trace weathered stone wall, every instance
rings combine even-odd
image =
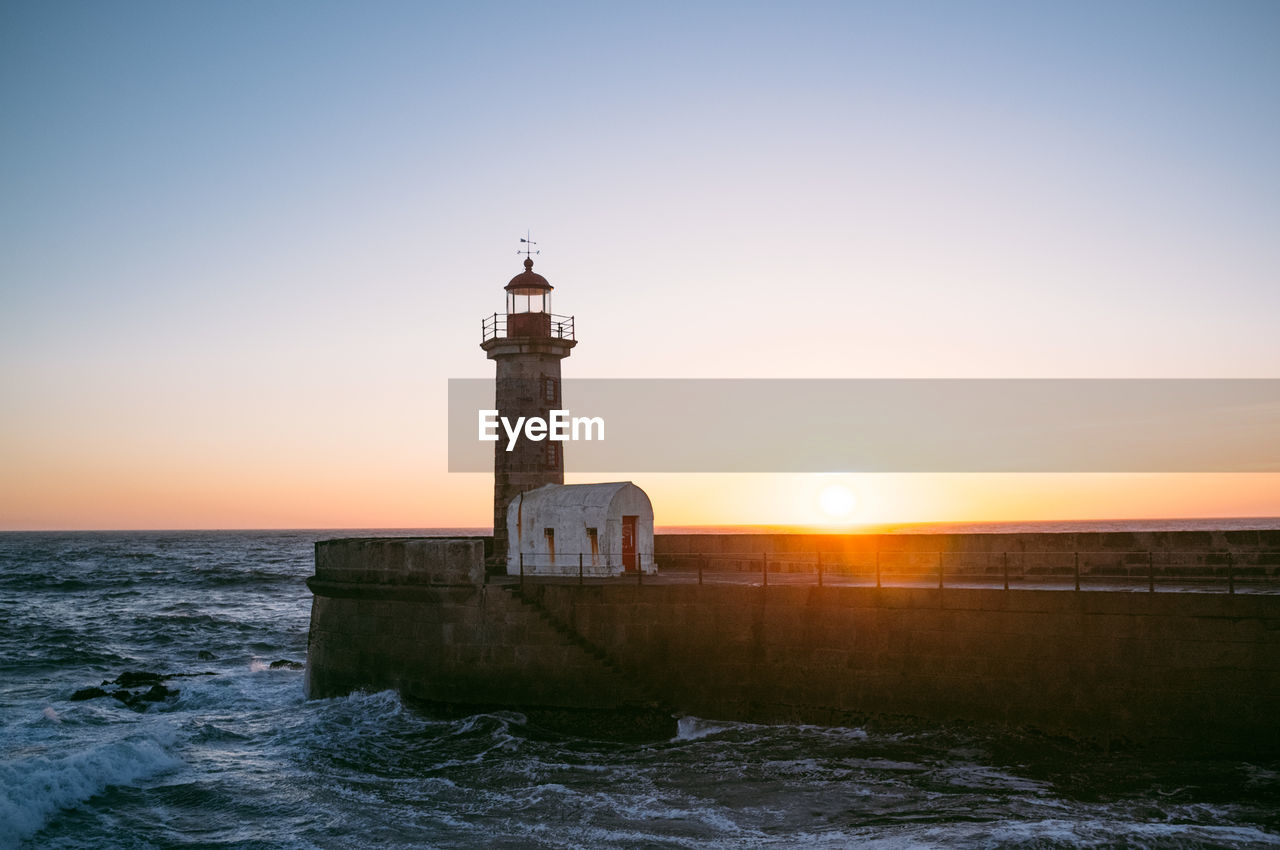
[[[1104,740],[1188,740],[1209,747],[1280,749],[1280,597],[1207,594],[786,587],[705,586],[587,587],[543,585],[530,589],[550,612],[613,655],[673,705],[700,716],[766,721],[826,722],[883,713],[1000,722]]]
[[[621,686],[598,661],[567,640],[503,588],[384,588],[379,591],[316,585],[309,638],[307,692],[312,697],[337,696],[357,690],[396,689],[409,699],[474,706],[614,708],[622,701]]]
[[[1103,740],[1176,741],[1181,746],[1280,753],[1280,596],[1252,595],[795,586],[576,584],[484,585],[482,541],[388,540],[332,541],[318,544],[307,677],[310,696],[332,696],[358,689],[397,688],[409,698],[468,706],[614,710],[647,703],[710,718],[768,721],[855,722],[868,715],[903,714],[938,720],[961,719],[1001,722]]]
[[[475,586],[484,583],[483,563],[486,543],[484,538],[424,538],[352,538],[318,542],[315,546],[315,579],[325,582],[397,585]]]
[[[548,337],[500,337],[486,341],[481,346],[496,366],[494,409],[513,423],[520,417],[548,418],[550,410],[561,406],[561,360],[569,355],[576,341]],[[563,453],[559,442],[521,439],[507,452],[506,437],[500,433],[498,441],[494,443],[494,513],[495,561],[504,561],[508,546],[506,518],[508,505],[517,494],[548,484],[563,484]],[[546,381],[552,382],[553,398],[548,398]]]
[[[526,603],[512,587],[484,586],[483,545],[481,539],[385,539],[330,540],[316,544],[317,575],[308,582],[314,594],[310,626],[306,686],[310,697],[330,697],[358,690],[396,689],[410,699],[464,705],[620,709],[644,700],[630,681],[562,633],[537,608]]]

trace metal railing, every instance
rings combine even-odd
[[[497,338],[505,338],[507,334],[507,324],[508,314],[500,314],[496,313],[482,319],[482,342]],[[554,314],[545,314],[549,317],[550,338],[575,340],[574,317]]]
[[[930,551],[875,551],[861,554],[814,552],[719,554],[663,554],[661,575],[672,578],[681,573],[695,575],[701,584],[710,572],[720,582],[736,573],[759,577],[759,583],[859,586],[891,586],[1022,589],[1182,591],[1191,590],[1233,593],[1240,591],[1280,593],[1280,552],[1267,551],[1240,553],[1213,550],[1141,551],[1006,551],[984,552]]]
[[[1126,551],[1004,551],[982,552],[930,551],[877,551],[854,554],[844,552],[676,553],[623,555],[619,553],[527,553],[519,557],[519,578],[543,581],[628,580],[643,584],[724,584],[948,588],[1105,590],[1154,592],[1176,591],[1280,593],[1280,551],[1233,552],[1216,550]]]
[[[608,579],[625,578],[638,582],[643,582],[645,571],[653,573],[657,570],[653,555],[649,553],[596,552],[592,553],[520,553],[516,558],[517,573],[522,583],[526,578],[553,579],[576,579],[580,584],[587,579]]]

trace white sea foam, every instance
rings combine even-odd
[[[42,755],[0,765],[0,847],[16,846],[19,841],[36,833],[60,810],[73,807],[113,786],[128,785],[179,767],[183,764],[166,750],[174,744],[173,732],[166,727],[156,727],[150,735],[98,745],[82,751],[63,755]]]
[[[683,716],[678,719],[677,726],[677,735],[671,740],[678,741],[689,741],[698,740],[713,735],[745,727],[750,724],[710,721],[691,716]]]
[[[1250,826],[1222,826],[1195,824],[1132,822],[1097,819],[1064,820],[1023,821],[1004,822],[990,832],[993,843],[1030,843],[1038,841],[1050,841],[1058,845],[1089,847],[1125,842],[1175,847],[1182,846],[1194,847],[1213,846],[1223,847],[1244,846],[1280,846],[1280,837]]]

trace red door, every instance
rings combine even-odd
[[[628,572],[635,572],[637,568],[636,548],[637,535],[636,530],[638,516],[622,516],[622,551],[624,570]]]

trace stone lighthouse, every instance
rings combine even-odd
[[[525,269],[506,285],[506,312],[483,319],[481,347],[496,364],[496,408],[501,416],[515,422],[521,416],[548,419],[551,410],[563,408],[561,396],[561,360],[568,356],[576,343],[573,317],[551,314],[551,284],[533,270],[533,261],[526,249]],[[494,484],[494,560],[503,559],[508,547],[507,507],[518,494],[549,484],[563,484],[564,461],[561,441],[543,440],[519,440],[510,452],[502,440],[495,443]]]

